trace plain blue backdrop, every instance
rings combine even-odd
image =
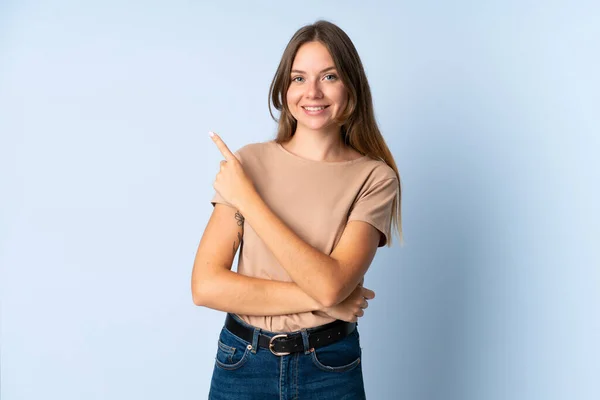
[[[405,246],[380,249],[364,282],[378,294],[360,320],[366,390],[369,399],[452,400],[591,400],[600,398],[600,323],[599,184],[600,86],[600,4],[590,1],[494,1],[490,2],[380,1],[224,2],[10,1],[0,4],[0,250],[2,303],[1,336],[1,400],[42,399],[206,399],[224,313],[194,306],[190,290],[191,267],[198,243],[211,212],[212,184],[222,158],[206,133],[218,131],[231,149],[274,138],[276,126],[267,112],[268,88],[285,46],[297,28],[324,17],[348,32],[361,55],[373,93],[377,120],[399,166],[402,181]]]

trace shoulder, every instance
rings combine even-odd
[[[239,148],[235,153],[236,157],[243,163],[245,162],[249,162],[263,158],[274,146],[274,141],[266,141],[264,142],[256,142],[247,144]]]
[[[369,158],[364,167],[366,170],[368,183],[373,184],[377,184],[386,181],[390,180],[394,180],[398,181],[398,176],[394,170],[387,164],[383,161]]]

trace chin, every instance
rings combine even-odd
[[[300,122],[299,125],[301,125],[307,129],[310,130],[317,131],[321,131],[331,129],[331,127],[335,124],[331,123],[304,123]]]
[[[318,132],[323,131],[327,129],[327,127],[321,126],[306,126],[306,125],[304,126],[306,130],[311,131]]]

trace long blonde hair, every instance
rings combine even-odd
[[[289,140],[295,133],[297,122],[289,110],[286,99],[286,95],[291,82],[290,73],[295,56],[300,46],[308,42],[317,41],[325,45],[331,55],[341,79],[347,89],[349,97],[346,109],[341,114],[336,122],[341,125],[341,135],[345,143],[363,155],[367,155],[373,159],[383,161],[394,170],[400,185],[400,176],[394,159],[375,121],[371,92],[361,60],[352,42],[346,33],[336,25],[328,21],[320,20],[313,24],[302,27],[292,37],[285,49],[269,90],[269,111],[273,119],[278,122],[277,143],[283,143]],[[401,185],[393,202],[392,211],[392,224],[397,230],[402,245],[403,241],[401,210]],[[279,120],[274,116],[271,107],[271,103],[280,113]],[[387,246],[391,246],[391,236]]]

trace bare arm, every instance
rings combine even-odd
[[[319,310],[324,306],[306,293],[295,282],[282,282],[245,276],[231,271],[231,267],[237,250],[240,245],[243,235],[244,219],[238,211],[231,207],[221,204],[216,204],[202,237],[196,255],[192,275],[192,296],[195,304],[222,311],[247,315],[278,315]]]
[[[213,140],[227,161],[221,161],[221,167],[213,185],[220,195],[238,208],[291,278],[306,293],[326,307],[330,307],[338,304],[349,295],[365,274],[376,252],[382,234],[376,227],[365,221],[349,221],[338,244],[330,256],[304,241],[275,214],[262,199],[250,179],[245,173],[241,162],[229,149],[218,135],[211,132]],[[389,185],[379,187],[386,189],[386,193],[393,189],[397,191],[397,180],[395,176],[383,181]]]
[[[318,302],[309,296],[296,284],[292,282],[282,282],[245,276],[232,271],[220,271],[209,276],[201,290],[203,294],[201,298],[195,301],[196,305],[203,306],[213,309],[237,314],[262,316],[269,315],[280,315],[319,310],[323,308]]]
[[[271,210],[257,193],[245,201],[242,211],[250,224],[299,287],[326,307],[334,306],[348,297],[366,273],[375,255],[380,236],[379,231],[368,223],[361,221],[350,221],[347,225],[338,244],[330,256],[322,252],[304,241],[294,232],[275,214]]]

